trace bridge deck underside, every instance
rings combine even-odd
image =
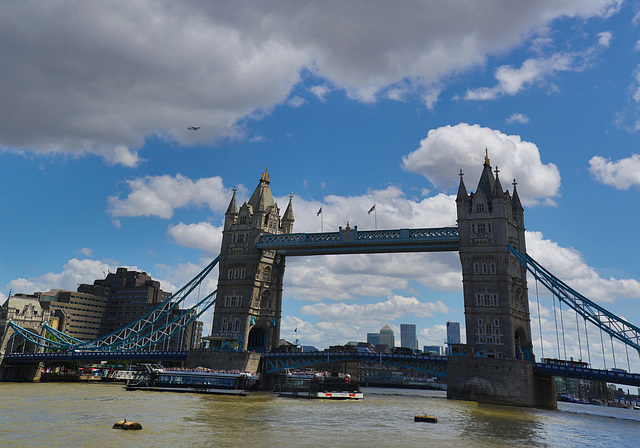
[[[459,251],[459,236],[457,227],[446,227],[444,228],[420,229],[406,229],[371,231],[359,231],[355,229],[346,230],[342,228],[340,232],[318,233],[301,233],[276,235],[268,234],[262,235],[256,247],[263,250],[273,250],[282,255],[289,256],[378,253],[419,252],[450,251]]]
[[[433,356],[386,354],[351,352],[305,352],[301,353],[267,353],[262,356],[265,364],[264,372],[268,374],[280,372],[289,369],[304,369],[343,363],[347,362],[376,363],[404,368],[440,377],[446,377],[446,371],[447,357]]]

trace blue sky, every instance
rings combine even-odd
[[[320,232],[319,207],[325,232],[350,223],[361,229],[374,229],[374,215],[366,213],[375,202],[378,228],[454,226],[455,196],[461,168],[467,188],[475,191],[486,147],[506,189],[515,177],[524,206],[529,254],[571,286],[636,325],[640,325],[640,267],[634,255],[640,250],[637,228],[640,179],[640,9],[632,2],[593,0],[518,2],[495,0],[476,8],[465,2],[209,2],[187,1],[171,6],[155,2],[58,2],[55,7],[3,1],[0,22],[0,98],[1,222],[0,301],[12,293],[75,288],[121,266],[143,270],[160,280],[166,290],[176,290],[219,253],[222,221],[235,184],[240,201],[247,200],[268,163],[272,191],[282,209],[292,192],[296,232]],[[293,340],[295,327],[302,344],[322,347],[364,338],[389,323],[399,339],[399,323],[416,323],[420,345],[442,344],[448,319],[464,323],[460,265],[456,253],[289,258],[286,264],[282,336]],[[539,324],[543,325],[545,356],[557,356],[552,304],[541,291],[541,318],[538,322],[534,282],[529,283],[535,353],[540,357]],[[569,356],[588,358],[579,354],[573,313],[564,316]],[[598,332],[589,334],[594,365],[602,362]],[[626,366],[625,349],[616,344],[616,364]],[[632,370],[640,370],[637,353],[629,353]],[[608,366],[612,366],[610,343],[605,343]],[[215,289],[216,277],[206,287]]]

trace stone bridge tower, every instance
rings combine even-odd
[[[281,218],[279,206],[274,202],[270,187],[269,175],[265,169],[251,198],[238,209],[236,201],[235,189],[226,213],[219,264],[218,288],[213,321],[212,336],[237,339],[242,350],[262,352],[278,347],[279,341],[285,259],[274,251],[263,251],[256,248],[260,236],[265,233],[277,234],[291,233],[294,221],[291,195],[286,210]]]
[[[0,381],[30,381],[39,379],[41,372],[41,363],[23,363],[16,365],[6,365],[4,355],[16,351],[21,351],[27,353],[41,353],[43,349],[24,339],[9,326],[9,322],[12,321],[23,328],[39,335],[45,335],[45,323],[55,328],[59,325],[60,316],[52,316],[49,310],[45,310],[41,308],[38,298],[31,296],[18,295],[9,297],[5,303],[0,309]]]
[[[476,353],[481,353],[490,358],[533,359],[526,273],[526,269],[509,251],[509,244],[521,253],[526,253],[525,240],[524,211],[517,193],[515,180],[513,186],[513,196],[502,190],[497,166],[494,174],[487,154],[482,173],[475,193],[468,194],[463,181],[461,170],[459,188],[456,201],[460,246],[459,251],[462,268],[467,345],[474,345]]]

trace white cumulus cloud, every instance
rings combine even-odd
[[[630,157],[615,161],[599,156],[592,157],[589,162],[590,166],[589,171],[592,176],[598,181],[606,185],[609,185],[621,190],[625,190],[633,186],[640,186],[640,155],[634,154]]]
[[[175,243],[181,246],[200,249],[206,253],[216,255],[220,253],[222,238],[222,234],[223,226],[217,227],[205,222],[187,224],[181,223],[169,226],[168,232],[173,238]]]
[[[426,177],[435,186],[441,188],[451,188],[457,185],[453,179],[460,169],[467,175],[465,184],[468,191],[475,191],[476,181],[479,177],[478,171],[484,160],[486,147],[494,168],[499,164],[499,175],[503,189],[513,190],[511,184],[514,178],[518,181],[517,190],[522,203],[529,206],[540,204],[555,204],[554,198],[558,197],[561,180],[557,167],[553,163],[546,164],[542,163],[538,147],[532,142],[523,141],[518,135],[507,135],[497,130],[463,123],[453,126],[446,126],[430,130],[425,139],[421,140],[419,148],[402,159],[403,168],[408,171],[416,172]]]
[[[207,205],[213,211],[225,210],[231,197],[230,190],[225,188],[220,177],[203,178],[192,180],[180,174],[173,176],[168,175],[160,176],[147,176],[126,181],[127,185],[131,191],[124,200],[115,195],[108,198],[108,212],[114,217],[155,216],[162,218],[170,218],[176,208]]]

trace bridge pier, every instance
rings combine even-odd
[[[261,357],[260,353],[205,350],[189,350],[186,365],[187,368],[205,367],[205,368],[221,370],[238,370],[253,373],[257,373]]]
[[[482,403],[551,409],[557,409],[555,384],[552,376],[533,373],[533,364],[527,361],[460,356],[450,356],[448,360],[447,373],[447,398],[451,399],[471,401]]]
[[[1,363],[2,360],[0,356],[0,382],[31,382],[40,381],[43,363],[24,363],[6,365]]]

